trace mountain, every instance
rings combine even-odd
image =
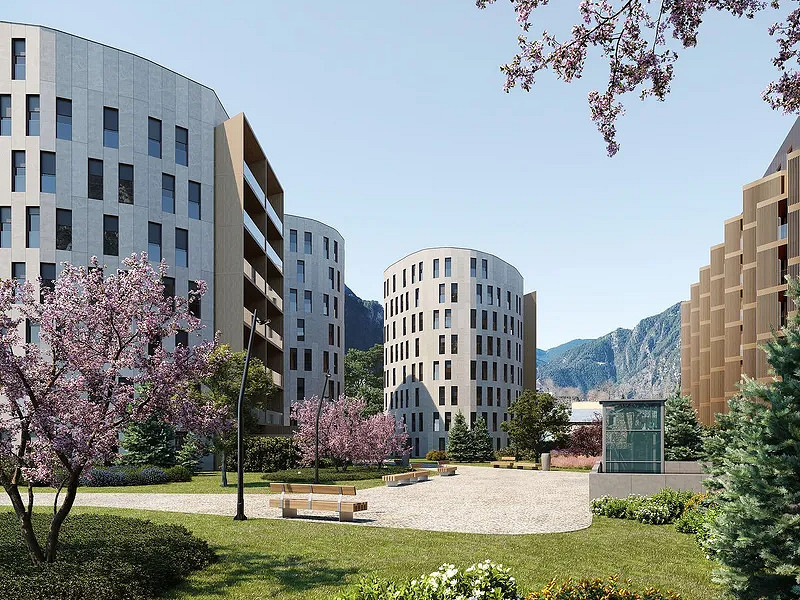
[[[374,345],[383,343],[383,307],[380,302],[372,300],[361,300],[349,287],[345,286],[345,303],[344,308],[345,330],[345,352],[351,348],[366,350]]]
[[[680,376],[680,303],[676,303],[662,313],[643,319],[632,330],[621,328],[594,340],[574,340],[543,353],[546,361],[536,368],[540,388],[558,393],[569,387],[569,395],[576,394],[601,399],[608,396],[617,397],[621,395],[631,398],[665,397],[672,393],[678,384]],[[557,354],[552,352],[565,346],[570,346]]]
[[[575,339],[547,350],[537,349],[537,365],[543,364],[555,360],[571,349],[590,341],[594,341],[591,339]]]

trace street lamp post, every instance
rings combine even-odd
[[[328,388],[328,382],[330,378],[330,372],[325,372],[325,380],[322,394],[319,401],[318,406],[315,423],[315,470],[314,483],[319,484],[319,424],[322,406],[325,398],[325,394]]]
[[[244,471],[243,466],[244,461],[243,438],[243,406],[247,375],[248,374],[251,350],[255,329],[257,323],[268,324],[270,320],[260,321],[257,316],[257,308],[253,311],[248,342],[237,407],[237,512],[233,520],[242,521],[247,519],[244,513],[244,504],[243,475]]]

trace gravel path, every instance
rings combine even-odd
[[[591,523],[588,492],[588,475],[583,473],[526,471],[459,466],[458,475],[451,477],[434,477],[429,481],[394,488],[378,487],[358,491],[356,498],[368,501],[369,509],[355,514],[356,525],[467,533],[518,534],[564,532],[587,528]],[[234,516],[236,510],[236,496],[231,494],[78,493],[75,504],[82,506],[111,507]],[[268,495],[250,494],[245,497],[246,515],[251,518],[279,518],[279,510],[267,507]],[[299,517],[309,521],[337,521],[336,513],[301,511]],[[53,502],[52,494],[37,494],[37,506]],[[0,505],[9,505],[8,498],[3,494]]]

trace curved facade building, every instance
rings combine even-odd
[[[523,278],[516,268],[493,255],[475,250],[443,247],[422,250],[408,255],[384,271],[384,384],[385,408],[405,422],[412,446],[412,455],[420,456],[433,449],[446,449],[451,421],[460,411],[471,425],[481,416],[485,419],[495,447],[499,449],[509,443],[499,424],[508,419],[508,407],[521,393],[524,387],[535,387],[536,292],[525,295]]]
[[[243,113],[230,118],[213,90],[139,56],[50,28],[2,22],[0,30],[0,277],[54,278],[64,260],[81,266],[95,255],[112,270],[128,255],[147,251],[152,262],[165,259],[171,269],[166,292],[185,296],[198,280],[206,281],[210,290],[195,309],[206,324],[205,336],[221,331],[222,341],[241,351],[246,345],[253,310],[271,323],[258,326],[253,352],[267,363],[279,385],[283,368],[282,317],[283,191]],[[282,424],[282,402],[277,402],[265,416],[265,423]],[[192,343],[179,335],[171,343]]]
[[[336,229],[314,219],[286,214],[284,222],[288,237],[285,256],[284,297],[287,302],[285,329],[286,351],[284,361],[285,416],[287,426],[290,406],[295,401],[322,395],[325,382],[325,373],[329,373],[328,388],[324,392],[327,398],[338,397],[344,390],[344,338],[345,332],[344,309],[344,276],[345,258],[344,239]]]

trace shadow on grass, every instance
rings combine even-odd
[[[185,581],[174,590],[179,595],[196,595],[211,596],[222,595],[232,587],[256,581],[272,582],[281,588],[270,595],[280,596],[281,592],[300,592],[323,586],[339,586],[346,577],[360,572],[357,568],[333,567],[328,560],[297,555],[278,556],[226,549],[219,552],[220,561],[209,570],[201,572],[193,580]],[[203,580],[204,577],[214,578],[212,580]]]

